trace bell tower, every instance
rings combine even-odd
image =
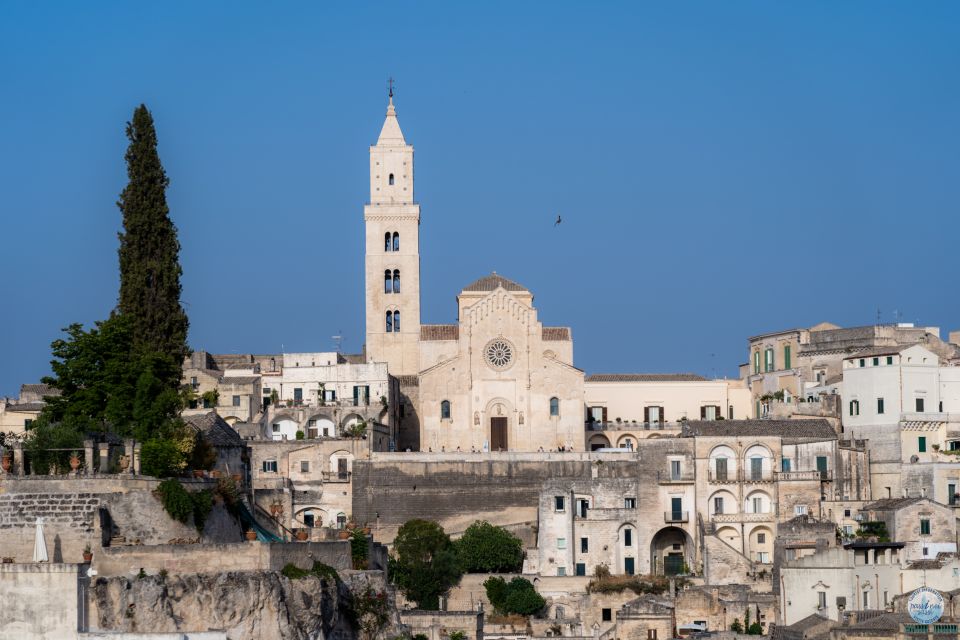
[[[413,147],[406,143],[396,115],[391,84],[386,117],[376,144],[370,147],[370,198],[364,209],[366,242],[365,261],[366,303],[366,353],[368,362],[387,362],[391,375],[416,375],[419,371],[420,304],[420,281],[419,236],[420,208],[414,199],[414,184]]]

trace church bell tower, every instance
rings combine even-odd
[[[391,87],[386,117],[376,144],[370,147],[370,198],[364,209],[366,243],[365,266],[366,296],[366,353],[368,362],[387,362],[391,375],[416,375],[419,371],[420,304],[420,276],[419,241],[420,208],[414,199],[413,147],[406,143],[396,115]]]

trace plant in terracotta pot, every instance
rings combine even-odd
[[[270,505],[270,512],[272,516],[277,517],[281,514],[283,509],[281,504],[279,502],[275,502]]]
[[[257,533],[252,529],[250,529],[246,531],[245,535],[247,540],[249,541],[253,541],[257,540]]]
[[[0,458],[0,463],[4,472],[10,472],[12,465],[12,452],[8,450],[3,452],[2,458]]]
[[[92,559],[93,554],[92,553],[91,546],[88,542],[83,549],[83,559],[85,563],[90,563]]]
[[[69,463],[72,471],[76,472],[80,466],[80,459],[78,451],[74,451],[70,453]]]
[[[346,540],[350,538],[352,536],[351,535],[349,531],[345,529],[341,529],[338,533],[338,539],[342,540]]]
[[[295,536],[298,541],[306,541],[309,537],[306,529],[301,528],[297,530]]]

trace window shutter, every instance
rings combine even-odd
[[[645,407],[644,410],[644,421],[645,423],[649,423],[649,407]]]
[[[702,420],[706,419],[706,406],[701,406],[700,413],[700,419]]]
[[[607,416],[607,407],[603,407],[602,410],[602,419],[603,423],[607,423],[608,419]]]

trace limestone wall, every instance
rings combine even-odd
[[[0,601],[3,609],[0,624],[0,638],[7,640],[34,640],[67,639],[76,637],[78,614],[78,584],[79,564],[31,564],[0,564]]]

